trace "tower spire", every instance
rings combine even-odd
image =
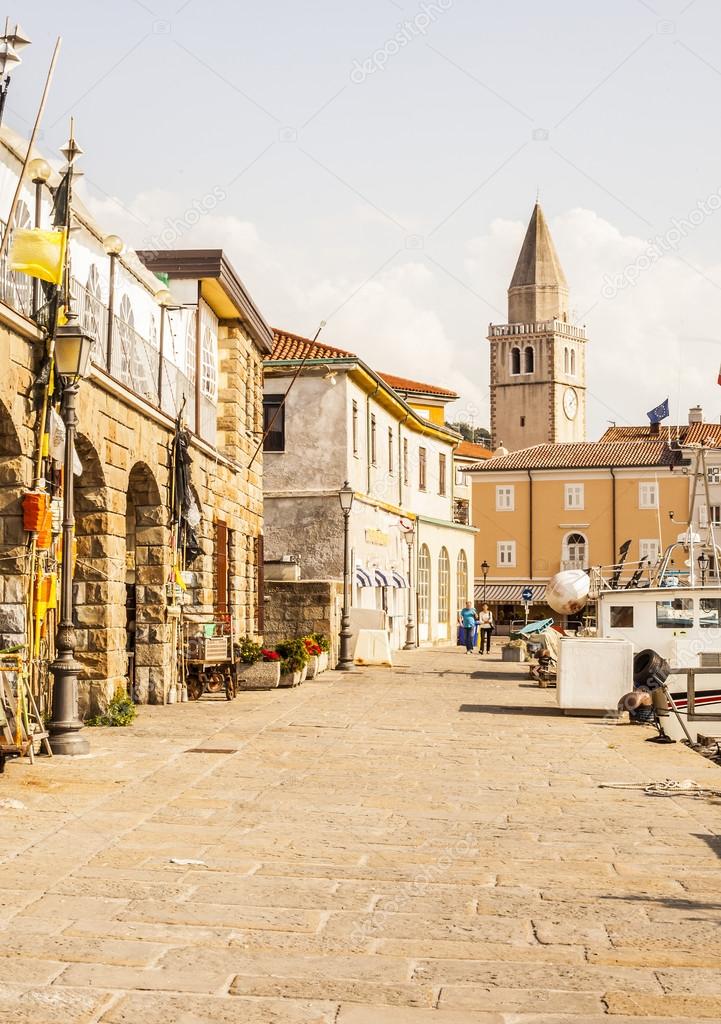
[[[568,285],[543,212],[537,197],[508,292],[508,323],[531,323],[556,319],[566,320],[568,316]]]

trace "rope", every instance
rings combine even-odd
[[[712,796],[721,797],[721,789],[716,789],[699,786],[692,778],[680,781],[669,779],[645,783],[601,783],[598,788],[607,789],[640,790],[650,795],[661,796],[673,796],[687,794],[694,796]]]

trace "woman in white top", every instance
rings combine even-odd
[[[486,653],[490,653],[490,645],[492,632],[494,628],[494,624],[493,615],[489,608],[488,604],[484,604],[479,614],[480,640],[480,654]]]

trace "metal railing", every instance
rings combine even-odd
[[[157,407],[159,403],[158,381],[159,377],[159,352],[131,326],[117,316],[113,316],[109,373],[118,381]]]
[[[582,570],[586,568],[586,564],[583,560],[573,559],[563,559],[560,563],[560,567],[562,571],[571,570]]]
[[[30,317],[33,311],[33,281],[28,275],[18,272],[10,271],[9,266],[9,253],[12,245],[13,233],[11,232],[4,252],[0,262],[0,300],[25,316]],[[0,220],[0,236],[4,234],[6,227],[6,222]]]
[[[75,278],[71,278],[70,287],[72,306],[73,310],[78,317],[78,322],[86,332],[95,339],[91,358],[94,364],[107,370],[107,310],[100,298],[92,293]]]

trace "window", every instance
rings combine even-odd
[[[217,348],[216,339],[210,327],[205,325],[201,341],[201,394],[213,401],[217,401]]]
[[[515,541],[497,542],[497,565],[500,567],[514,567],[516,564],[516,545]]]
[[[374,414],[371,414],[370,423],[370,450],[371,464],[375,466],[377,463],[377,443],[376,422],[376,418]]]
[[[686,598],[676,598],[672,600],[660,601],[656,602],[656,624],[658,628],[679,629],[685,629],[693,627],[693,600]]]
[[[408,485],[409,479],[409,456],[408,439],[404,437],[403,442],[403,481],[404,485]]]
[[[81,299],[81,307],[80,318],[83,328],[98,341],[101,337],[101,329],[104,311],[101,300],[101,289],[98,271],[94,263],[90,265],[85,292]],[[98,359],[98,354],[94,352],[94,360]]]
[[[532,346],[526,346],[524,354],[524,372],[529,374],[534,372],[535,354],[534,350]]]
[[[526,419],[525,416],[521,416],[520,419],[520,424],[521,428],[525,427],[525,423]]]
[[[511,350],[511,367],[510,371],[512,375],[517,375],[521,373],[521,353],[519,347],[513,347]]]
[[[438,623],[446,625],[450,623],[450,562],[448,552],[446,548],[442,547],[439,555],[438,566]]]
[[[465,471],[463,466],[457,465],[455,471],[455,482],[456,486],[460,487],[464,487],[468,486],[468,479]]]
[[[196,312],[192,311],[189,316],[186,331],[185,358],[185,373],[191,384],[195,384],[196,372]]]
[[[561,568],[572,569],[576,568],[581,569],[586,568],[587,558],[587,544],[585,536],[579,533],[571,533],[564,539],[562,560],[567,564]]]
[[[359,424],[358,415],[358,404],[356,400],[353,400],[352,405],[352,449],[354,457],[359,455],[359,433],[358,428]]]
[[[389,474],[393,474],[394,464],[394,435],[392,427],[388,427],[388,470]]]
[[[721,483],[721,466],[709,466],[707,469],[707,478],[709,484],[717,484]]]
[[[573,348],[570,353],[570,376],[576,376],[576,353]]]
[[[446,492],[446,455],[443,453],[439,453],[439,495],[445,496]]]
[[[468,576],[468,561],[465,553],[462,549],[457,556],[456,579],[457,586],[456,603],[458,612],[464,608],[469,599]]]
[[[611,628],[633,628],[634,624],[634,610],[633,606],[610,606],[610,624]]]
[[[567,484],[565,487],[565,510],[572,510],[576,509],[581,510],[584,508],[584,484]]]
[[[653,566],[658,562],[660,555],[660,543],[658,539],[640,539],[639,544],[639,556],[640,560],[644,560],[650,562]]]
[[[568,348],[564,348],[564,373],[569,375],[570,369],[570,361],[569,352]]]
[[[714,525],[721,525],[721,505],[709,505],[710,517],[710,523]]]
[[[639,483],[639,508],[644,509],[654,509],[658,508],[658,489],[656,481],[643,481]]]
[[[419,490],[426,491],[426,447],[419,447]]]
[[[428,639],[428,628],[430,624],[430,553],[428,548],[425,544],[420,547],[418,562],[418,577],[417,581],[418,595],[418,620],[421,627],[421,633],[425,630],[425,636],[419,635],[419,639]]]
[[[263,451],[268,452],[283,452],[285,448],[285,415],[284,394],[269,394],[263,396]]]
[[[514,486],[496,486],[496,511],[514,511]]]
[[[701,628],[710,628],[718,630],[721,620],[721,600],[717,598],[700,598],[700,615],[699,624]]]

